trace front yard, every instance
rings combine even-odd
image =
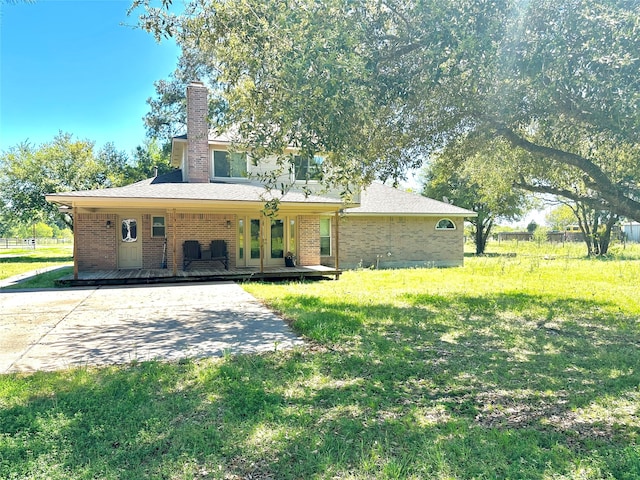
[[[312,342],[310,347],[261,355],[187,361],[178,364],[148,363],[98,369],[89,368],[45,374],[0,376],[0,478],[76,478],[357,479],[380,478],[448,479],[493,478],[568,479],[640,478],[640,297],[638,293],[640,259],[591,260],[536,253],[467,259],[463,268],[346,272],[339,281],[279,284],[247,284],[245,288],[288,318],[296,330]]]
[[[42,274],[15,285],[9,288],[31,288],[52,287],[55,279],[72,272],[73,256],[73,245],[43,245],[34,249],[28,248],[0,249],[0,281],[12,277],[35,271],[43,270],[49,268],[60,267],[60,269],[53,272]]]

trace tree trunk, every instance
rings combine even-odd
[[[484,218],[480,213],[476,219],[475,225],[475,229],[474,242],[476,246],[476,254],[480,255],[485,253],[486,245],[493,225],[493,218],[489,217]]]
[[[618,215],[610,215],[605,224],[605,228],[603,232],[598,236],[599,255],[603,256],[607,254],[610,244],[612,228],[618,220]]]
[[[570,207],[573,211],[577,219],[580,230],[582,234],[587,247],[587,256],[594,256],[593,238],[591,232],[590,224],[589,213],[586,206],[582,203],[578,203],[575,207],[571,206]]]

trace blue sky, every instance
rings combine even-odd
[[[49,142],[61,131],[73,134],[74,138],[94,141],[98,148],[111,141],[119,149],[129,153],[145,140],[145,130],[142,118],[149,110],[145,100],[154,94],[153,82],[167,77],[176,67],[179,51],[173,40],[156,43],[152,35],[132,27],[136,22],[136,18],[126,16],[130,0],[41,0],[31,3],[21,1],[10,3],[0,0],[0,151],[28,140],[33,146]]]

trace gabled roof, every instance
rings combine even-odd
[[[248,181],[229,183],[216,182],[204,183],[190,183],[182,182],[182,174],[180,169],[167,174],[121,187],[50,194],[46,196],[47,200],[60,204],[67,205],[83,200],[88,201],[104,200],[105,204],[117,200],[126,200],[131,202],[142,201],[167,201],[229,202],[262,203],[269,200],[278,199],[282,204],[323,205],[334,208],[342,205],[341,200],[333,197],[318,195],[306,195],[302,192],[296,191],[290,191],[283,195],[277,190],[267,191],[262,184]]]
[[[473,217],[477,216],[476,212],[458,207],[447,203],[438,201],[424,196],[400,190],[396,188],[379,183],[373,183],[361,192],[360,207],[344,209],[344,213],[348,215],[382,215],[415,216],[427,216],[435,215],[442,216]]]

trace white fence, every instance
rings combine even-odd
[[[0,238],[0,250],[4,249],[23,248],[35,248],[39,245],[57,245],[72,244],[73,240],[69,238]]]

